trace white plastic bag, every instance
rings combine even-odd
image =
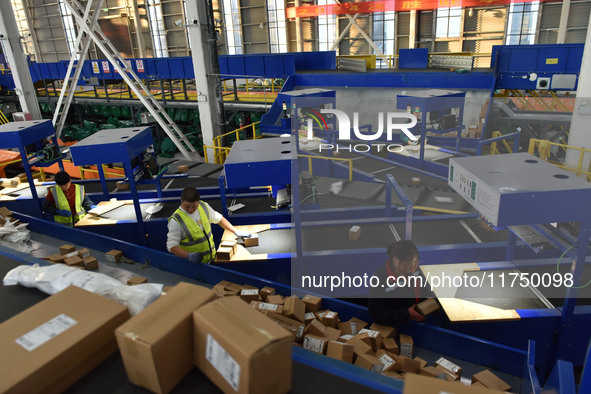
[[[137,314],[157,299],[162,293],[163,285],[150,283],[131,286],[126,285],[104,274],[73,268],[63,264],[57,264],[44,266],[34,265],[21,265],[8,272],[4,278],[3,285],[8,286],[19,284],[23,286],[36,288],[48,294],[54,294],[68,287],[73,285],[121,303],[127,306],[131,315]]]

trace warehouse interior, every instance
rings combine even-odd
[[[591,392],[591,137],[588,130],[591,108],[591,0],[358,1],[354,0],[9,0],[0,2],[0,285],[0,392],[259,393],[582,393]]]

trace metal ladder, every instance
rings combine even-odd
[[[160,103],[151,93],[129,64],[121,57],[119,53],[102,31],[97,22],[100,8],[95,7],[95,13],[89,22],[87,12],[94,0],[88,0],[86,10],[82,6],[77,0],[63,0],[77,22],[80,30],[88,35],[89,43],[91,38],[97,47],[102,51],[114,68],[121,76],[130,88],[177,147],[186,159],[201,162],[201,157],[193,146],[174,122]],[[68,96],[66,103],[71,102],[78,78],[68,82],[72,91]],[[60,112],[64,118],[67,113],[64,108]],[[76,68],[78,76],[82,66]],[[103,0],[98,0],[99,7]],[[65,79],[68,80],[69,73]],[[87,46],[84,57],[88,48]]]

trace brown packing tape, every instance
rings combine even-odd
[[[246,331],[248,335],[258,337],[255,339],[261,339],[267,342],[271,342],[277,339],[276,336],[263,329],[260,329],[252,326],[252,322],[238,313],[233,308],[229,307],[223,303],[219,303],[214,302],[205,306],[213,307],[214,306],[222,309],[234,317],[236,321],[239,321],[242,329]]]

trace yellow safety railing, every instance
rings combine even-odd
[[[497,147],[497,142],[493,142],[491,143],[490,154],[492,155],[496,155],[501,154],[501,153]],[[502,140],[503,145],[504,145],[507,150],[507,152],[512,152],[512,148],[507,141],[508,140]],[[502,133],[499,131],[494,131],[492,134],[492,138],[501,137]]]
[[[6,117],[0,109],[0,124],[4,124],[9,123],[8,119]]]
[[[575,172],[577,176],[584,174],[587,180],[591,182],[591,163],[587,170],[583,170],[583,162],[585,153],[591,154],[591,149],[584,148],[557,143],[546,140],[534,139],[530,139],[528,152],[533,155],[537,152],[540,158],[560,168]],[[552,146],[554,146],[565,149],[570,149],[579,151],[579,156],[578,163],[576,168],[568,167],[563,163],[552,160],[550,160],[550,150]]]
[[[312,160],[315,159],[329,160],[338,161],[343,161],[348,163],[349,173],[349,181],[353,181],[353,164],[352,159],[341,158],[331,157],[318,156],[310,155],[298,154],[298,157],[308,158],[308,166],[310,174],[313,175],[313,169]]]
[[[214,164],[223,164],[227,156],[227,152],[222,145],[222,138],[230,135],[234,134],[236,138],[236,141],[240,140],[240,131],[252,128],[252,139],[263,138],[256,135],[256,126],[261,122],[259,121],[242,127],[221,135],[213,138],[213,146],[208,147],[214,149]],[[207,155],[205,145],[204,148],[204,155],[207,163]]]
[[[214,150],[214,163],[219,164],[223,164],[228,154],[231,149],[231,147],[210,146],[204,145],[203,147],[204,155],[204,159],[206,163],[209,163],[209,159],[207,151],[208,148]]]

